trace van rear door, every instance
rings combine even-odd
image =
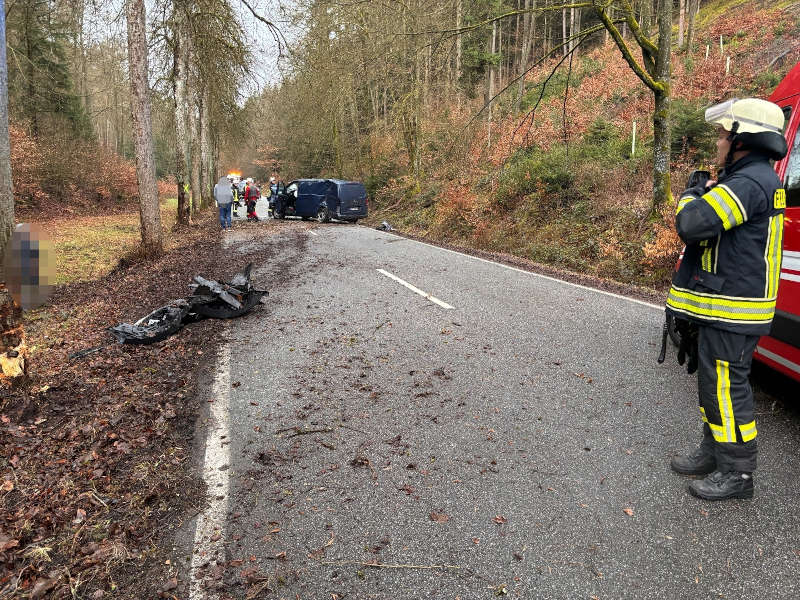
[[[339,215],[343,218],[361,218],[367,216],[367,196],[365,188],[360,182],[345,182],[338,185],[339,203]]]

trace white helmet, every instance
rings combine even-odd
[[[276,180],[276,178],[274,177],[270,177],[270,183],[274,183]]]
[[[247,178],[246,182],[249,183],[253,183],[253,178]]]
[[[710,124],[718,126],[730,133],[729,140],[741,143],[740,149],[762,152],[774,160],[781,160],[787,154],[787,145],[783,133],[785,119],[782,109],[774,103],[756,98],[734,99],[712,106],[705,111],[705,120]],[[731,153],[737,144],[731,145]]]
[[[725,102],[712,106],[705,111],[705,119],[708,123],[720,126],[727,131],[735,133],[755,133],[770,132],[782,134],[784,123],[784,117],[782,109],[774,103],[765,100],[753,98],[738,99],[734,98]],[[734,128],[735,123],[739,124]]]

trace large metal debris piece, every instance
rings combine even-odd
[[[199,300],[202,296],[203,302],[207,298],[218,298],[237,309],[242,307],[240,301],[229,292],[229,290],[235,293],[240,292],[239,290],[212,280],[208,280],[200,276],[196,276],[192,279],[199,285],[195,289],[193,297]]]
[[[198,275],[193,278],[193,293],[188,298],[175,300],[155,310],[133,324],[124,323],[108,329],[119,343],[140,344],[151,344],[162,340],[176,332],[185,324],[204,318],[235,318],[248,313],[267,296],[268,291],[253,288],[250,278],[253,265],[249,263],[242,271],[234,275],[230,283],[206,279]]]
[[[184,321],[191,309],[191,305],[186,299],[179,299],[172,302],[155,310],[133,324],[124,323],[108,329],[119,343],[141,344],[151,344],[162,340],[179,330],[183,326]]]

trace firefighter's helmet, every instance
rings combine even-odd
[[[737,149],[757,151],[766,154],[770,159],[781,160],[787,154],[787,145],[783,134],[784,116],[782,109],[774,103],[756,98],[748,98],[742,99],[735,98],[713,106],[705,111],[705,121],[719,127],[730,133],[729,138],[733,144],[731,150]]]

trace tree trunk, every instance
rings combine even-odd
[[[209,136],[210,135],[209,120],[209,111],[208,92],[204,88],[201,100],[200,111],[200,159],[201,163],[200,170],[201,202],[201,208],[207,208],[213,204],[209,179],[210,173]]]
[[[562,52],[563,56],[567,56],[569,49],[566,43],[567,37],[567,9],[562,7]]]
[[[657,82],[663,85],[663,90],[654,92],[655,100],[655,109],[653,115],[654,134],[653,201],[651,215],[655,217],[660,216],[661,207],[671,200],[670,161],[670,128],[669,123],[671,99],[671,83],[670,78],[671,58],[672,0],[661,0],[659,4],[658,20],[659,37],[654,76]]]
[[[161,224],[152,135],[152,128],[147,69],[147,54],[145,9],[144,0],[126,0],[127,33],[128,41],[129,74],[131,89],[131,101],[138,188],[139,188],[142,249],[147,256],[159,255],[163,252]]]
[[[25,46],[26,84],[29,102],[25,104],[30,122],[31,136],[38,139],[40,133],[37,104],[36,100],[37,96],[37,92],[35,79],[36,75],[36,63],[33,55],[32,34],[32,21],[37,17],[32,13],[33,9],[29,3],[24,6],[25,18],[24,32],[25,38]]]
[[[187,78],[188,62],[186,37],[187,29],[185,19],[180,8],[176,6],[174,27],[173,84],[175,120],[175,147],[177,196],[178,200],[177,211],[177,224],[182,225],[189,225],[191,221],[191,210],[187,193],[188,183],[187,155],[186,151],[187,133],[186,111],[187,105]]]
[[[687,6],[688,14],[686,36],[685,40],[687,51],[691,54],[694,40],[695,30],[695,21],[699,5],[699,0],[687,0]]]
[[[684,38],[685,14],[686,8],[686,0],[679,0],[679,14],[678,23],[677,40],[677,44],[678,48],[683,48]]]
[[[1,10],[0,15],[0,283],[5,281],[4,267],[5,261],[5,249],[14,227],[14,203],[10,154],[10,146],[8,116],[8,75],[6,58],[5,19],[5,10]],[[5,351],[0,347],[0,352]]]
[[[641,24],[643,32],[647,35],[651,34],[650,33],[652,22],[653,0],[643,0],[641,7]]]
[[[550,52],[551,47],[552,24],[547,12],[545,12],[543,21],[544,37],[544,41],[542,51],[542,56]]]
[[[497,34],[498,38],[497,53],[498,56],[497,61],[497,71],[496,80],[498,88],[502,89],[504,78],[504,66],[503,43],[503,25],[501,21],[498,25]]]
[[[456,65],[455,63],[457,85],[459,85],[462,74],[461,70],[462,68],[462,37],[459,32],[456,36]],[[456,9],[456,29],[460,30],[461,26],[462,12],[462,0],[457,0]]]
[[[488,80],[487,99],[488,108],[487,109],[487,148],[491,148],[492,105],[492,99],[494,95],[495,83],[495,68],[493,62],[492,63],[489,68]],[[493,61],[496,50],[497,26],[497,21],[493,21],[492,34],[490,45],[490,53]]]
[[[513,43],[509,43],[510,50],[508,51],[510,61],[513,55],[516,62],[515,66],[509,63],[508,73],[510,78],[511,72],[520,72],[520,66],[519,62],[521,58],[520,31],[520,14],[518,13],[515,18],[515,23]],[[516,0],[515,4],[515,8],[518,12],[522,7],[522,0]],[[517,49],[515,52],[515,46]]]
[[[568,45],[570,53],[574,49],[575,45],[575,41],[573,38],[575,34],[575,8],[571,6],[570,11],[569,33],[570,41]]]
[[[525,0],[525,13],[523,18],[522,31],[522,39],[521,56],[519,68],[520,78],[518,84],[517,98],[515,104],[515,110],[519,111],[521,105],[521,101],[524,94],[524,85],[525,75],[529,58],[530,44],[532,36],[532,29],[531,24],[532,18],[532,14],[528,12],[531,7],[531,0]]]
[[[14,226],[14,200],[13,195],[8,117],[8,86],[5,31],[6,33],[5,9],[0,10],[0,355],[20,346],[23,341],[22,309],[14,302],[5,286],[6,277],[5,270],[5,250]],[[18,357],[17,365],[24,370],[24,361]],[[0,380],[3,373],[2,367],[0,367]]]

